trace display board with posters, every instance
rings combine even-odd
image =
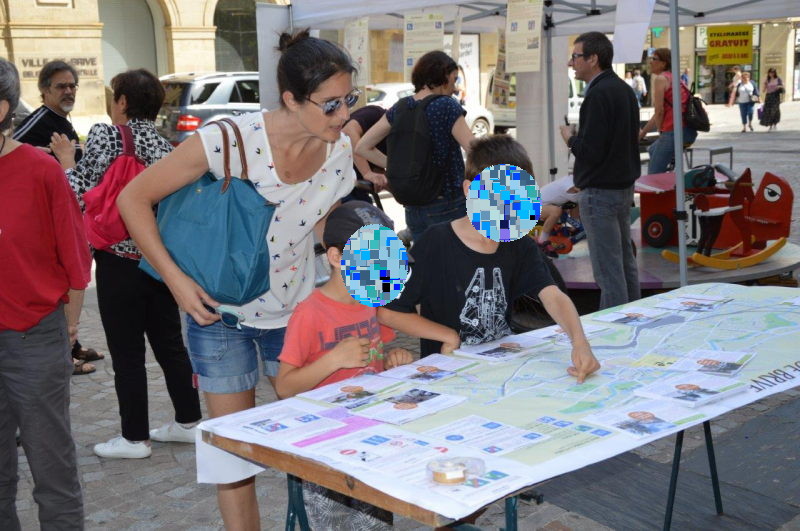
[[[404,79],[409,82],[414,65],[420,57],[431,50],[442,50],[444,34],[444,18],[442,13],[414,13],[405,15],[404,22]]]
[[[508,0],[508,4],[506,20],[506,71],[511,72],[536,72],[540,71],[541,55],[541,28],[543,5],[542,0]]]
[[[707,26],[707,54],[706,64],[713,65],[742,64],[751,64],[753,60],[753,29],[751,25],[733,25],[729,26]]]
[[[344,45],[358,69],[356,82],[358,86],[364,86],[370,83],[370,47],[369,38],[368,17],[364,17],[350,21],[346,24],[344,30]]]
[[[515,98],[511,93],[511,75],[506,72],[506,45],[505,32],[502,30],[498,30],[498,55],[494,72],[492,84],[492,101],[494,105],[504,107],[515,108]]]

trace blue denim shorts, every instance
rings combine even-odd
[[[458,219],[467,215],[466,206],[466,198],[462,195],[454,199],[438,198],[425,206],[409,206],[405,207],[405,217],[407,226],[412,235],[412,240],[417,241],[427,228],[435,224],[452,221]]]
[[[278,357],[284,344],[285,328],[273,329],[259,329],[242,325],[241,330],[225,326],[219,321],[207,326],[200,326],[192,317],[187,315],[188,350],[193,371],[197,376],[199,389],[205,392],[222,394],[235,393],[255,388],[259,380],[258,365],[258,357],[262,359],[264,376],[277,376],[279,364]]]

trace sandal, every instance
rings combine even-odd
[[[73,358],[74,369],[72,375],[83,375],[90,374],[96,372],[96,367],[90,363],[86,361]]]
[[[98,353],[95,349],[87,348],[83,348],[73,354],[75,359],[87,362],[102,360],[105,358],[104,354]]]

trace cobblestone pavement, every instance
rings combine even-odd
[[[119,422],[110,360],[96,362],[97,373],[72,377],[72,422],[84,492],[87,529],[218,529],[222,526],[213,487],[195,483],[193,445],[153,443],[153,456],[143,460],[103,460],[93,455],[91,446],[119,435]],[[796,226],[800,205],[800,189],[798,185],[798,147],[800,143],[800,101],[782,105],[784,119],[777,132],[738,133],[738,109],[712,105],[710,111],[714,132],[701,136],[696,145],[734,145],[734,169],[740,170],[749,164],[758,178],[767,170],[789,178],[798,198],[795,208],[793,241],[800,242]],[[520,504],[520,529],[560,530],[608,529],[591,519],[592,515],[568,511],[547,501],[547,492],[544,488],[545,503],[538,505]],[[271,470],[259,476],[257,486],[264,529],[283,529],[286,503],[285,476]],[[748,421],[781,405],[800,399],[800,392],[794,389],[731,412],[714,421],[712,428],[716,437],[735,431]],[[150,420],[153,428],[171,420],[172,412],[160,368],[149,355]],[[107,353],[106,345],[98,314],[95,290],[92,286],[87,293],[80,331],[81,343]],[[17,507],[24,530],[38,528],[35,503],[32,498],[33,483],[24,456],[20,449],[20,477]],[[640,448],[635,453],[662,464],[671,460],[674,438],[668,437]],[[478,521],[479,526],[496,527],[503,525],[503,505],[495,503]],[[690,429],[685,439],[684,453],[703,445],[702,430]],[[276,399],[268,383],[261,381],[257,393],[258,404]],[[402,530],[419,529],[419,524],[403,519],[397,519],[396,527]],[[402,336],[396,344],[416,351],[416,341]],[[800,517],[784,524],[783,529],[800,529]],[[786,458],[797,466],[797,449]]]

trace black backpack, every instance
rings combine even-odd
[[[425,111],[428,105],[437,98],[445,96],[435,94],[425,97],[412,108],[408,108],[413,97],[406,97],[397,102],[394,107],[394,115],[387,141],[387,162],[386,175],[390,189],[395,199],[404,206],[419,206],[428,204],[440,195],[444,182],[444,172],[432,163],[433,147],[429,125]]]
[[[683,114],[683,119],[684,125],[700,132],[710,132],[710,123],[709,118],[705,109],[703,100],[698,96],[694,95],[690,93],[689,98],[687,102],[686,109]]]

